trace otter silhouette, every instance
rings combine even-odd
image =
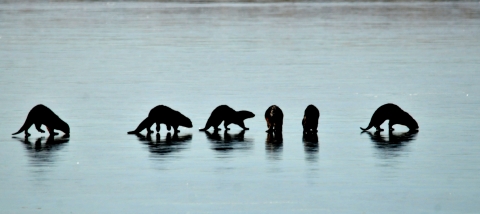
[[[267,130],[266,132],[270,132],[274,131],[276,132],[280,132],[282,131],[283,121],[283,113],[281,109],[277,106],[276,105],[272,105],[267,109],[265,113],[265,117],[267,124],[268,129]]]
[[[65,133],[64,137],[69,137],[70,130],[69,125],[57,116],[52,110],[45,106],[40,104],[32,108],[28,114],[26,120],[20,130],[12,134],[13,135],[19,134],[24,131],[26,136],[30,136],[28,130],[34,123],[36,128],[39,132],[43,133],[46,132],[40,128],[42,124],[46,126],[48,131],[51,136],[58,135],[58,133],[54,132],[55,129],[59,130]]]
[[[228,125],[233,123],[239,126],[245,130],[249,130],[249,128],[245,127],[244,122],[245,119],[252,118],[256,115],[251,112],[247,111],[236,111],[230,107],[226,105],[220,105],[213,110],[209,118],[208,119],[204,128],[200,129],[200,131],[205,131],[209,129],[209,128],[213,126],[215,131],[221,130],[221,129],[217,127],[222,123],[222,120],[224,122],[224,126],[226,130],[229,130]]]
[[[170,131],[172,126],[175,133],[179,132],[178,127],[183,126],[189,128],[193,127],[192,123],[190,119],[179,112],[168,107],[163,105],[158,105],[152,109],[149,113],[148,117],[142,121],[134,131],[127,132],[130,134],[135,134],[140,133],[143,129],[147,129],[148,133],[152,133],[150,127],[156,122],[156,131],[159,132],[160,130],[160,124],[164,123],[167,127],[167,130]]]
[[[404,111],[398,106],[392,103],[388,103],[381,106],[375,111],[373,115],[367,128],[360,128],[364,131],[368,130],[373,127],[375,127],[377,131],[384,131],[379,127],[385,120],[389,120],[389,130],[391,131],[395,130],[392,127],[393,125],[398,124],[407,126],[411,130],[416,130],[419,128],[418,124],[415,120],[411,115]]]
[[[313,105],[309,105],[305,110],[304,117],[302,121],[302,122],[304,133],[311,132],[317,132],[318,122],[320,115],[320,113],[318,109]]]

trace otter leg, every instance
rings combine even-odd
[[[178,129],[178,125],[172,125],[173,129],[174,129],[174,133],[180,132]]]
[[[228,125],[232,123],[231,122],[226,120],[224,122],[224,126],[225,130],[230,130],[230,128],[228,128]]]
[[[244,121],[240,121],[238,125],[242,128],[244,129],[242,130],[249,130],[249,128],[245,127]]]
[[[166,124],[168,132],[169,131],[171,130],[171,125],[170,124]],[[177,127],[178,127],[178,126],[177,125]]]
[[[389,131],[393,131],[393,129],[394,131],[393,126],[395,123],[390,120],[388,125],[389,127]]]
[[[159,132],[160,130],[160,123],[157,122],[156,125],[156,131]]]
[[[378,126],[374,126],[376,129],[376,131],[384,131],[384,129],[381,129],[379,125]]]
[[[317,127],[318,129],[318,122],[313,124],[312,123],[311,130],[312,128],[312,132],[317,133],[318,131]]]
[[[275,131],[278,132],[276,131],[281,132],[282,130],[282,128],[283,124],[279,124],[275,123]]]
[[[45,131],[41,129],[41,125],[43,124],[40,123],[35,123],[35,127],[39,132],[44,133]]]
[[[46,127],[50,135],[51,136],[58,135],[58,134],[56,131],[55,133],[53,128],[49,128],[47,125]]]
[[[273,130],[273,126],[270,122],[269,118],[265,118],[267,123],[267,128],[269,128],[265,131],[267,132],[271,132]]]

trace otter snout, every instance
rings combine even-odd
[[[185,127],[190,128],[194,127],[193,126],[192,122],[190,121],[192,120],[188,120],[187,122],[186,120],[186,124]]]

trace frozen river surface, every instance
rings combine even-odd
[[[14,3],[0,3],[0,205],[2,213],[307,213],[479,213],[480,206],[480,4],[476,2],[464,3],[224,3],[215,4],[68,2],[40,3]],[[32,136],[12,138],[11,134],[19,129],[31,108],[40,103],[49,107],[70,125],[71,137],[67,140],[59,138],[49,141],[32,127]],[[148,114],[153,107],[162,104],[182,112],[192,120],[193,128],[181,128],[179,136],[170,136],[163,125],[159,135],[143,136],[128,135]],[[359,127],[366,127],[376,108],[385,103],[395,103],[411,114],[420,124],[420,132],[408,135],[406,127],[398,126],[392,134],[361,133]],[[235,109],[253,111],[257,116],[244,122],[251,129],[245,132],[233,124],[229,133],[199,133],[214,107],[225,103]],[[285,114],[283,141],[268,138],[263,114],[272,103],[280,106]],[[308,104],[316,105],[321,112],[318,136],[303,138],[301,123],[303,112]]]

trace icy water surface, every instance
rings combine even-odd
[[[0,201],[1,213],[266,213],[478,213],[480,209],[480,134],[479,129],[480,105],[480,4],[476,2],[464,3],[217,3],[201,4],[175,3],[123,3],[87,2],[18,3],[0,3]],[[26,138],[21,134],[12,139],[11,134],[19,129],[31,108],[40,103],[49,107],[70,125],[72,137],[48,139],[31,127],[32,136]],[[376,107],[389,102],[397,104],[419,121],[420,131],[415,134],[406,133],[407,128],[398,125],[392,134],[368,132],[361,134],[359,127],[366,127]],[[153,107],[162,104],[182,112],[192,120],[194,128],[182,128],[178,136],[171,135],[163,125],[159,134],[128,135],[148,114]],[[250,130],[243,132],[234,124],[228,132],[200,132],[214,107],[225,103],[235,109],[253,111],[257,116],[244,122]],[[268,135],[263,113],[272,103],[280,106],[285,116],[282,140]],[[308,104],[315,104],[321,111],[318,135],[302,136],[301,118]]]

